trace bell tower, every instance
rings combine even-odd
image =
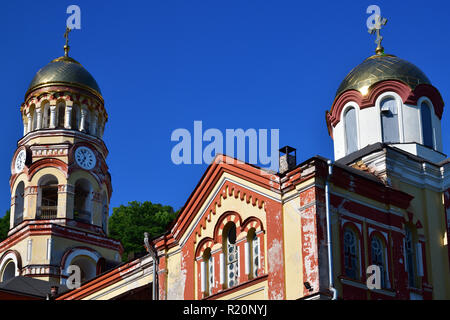
[[[68,275],[67,268],[71,265],[79,265],[82,281],[92,278],[103,271],[106,265],[118,263],[123,249],[120,242],[107,237],[107,227],[109,204],[112,191],[111,178],[106,161],[108,150],[102,139],[104,128],[108,118],[100,88],[90,73],[78,62],[69,56],[68,35],[70,29],[65,32],[66,41],[64,56],[55,59],[38,71],[32,80],[20,109],[23,122],[23,136],[18,142],[17,149],[12,158],[10,183],[11,193],[11,212],[10,228],[7,239],[0,243],[0,281],[5,281],[14,276],[29,276],[57,283],[64,283]]]

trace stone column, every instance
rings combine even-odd
[[[66,106],[65,110],[64,127],[66,129],[71,129],[72,106]]]
[[[52,129],[56,128],[56,120],[57,122],[56,113],[56,102],[54,102],[52,101],[50,105],[50,128]]]
[[[92,194],[91,203],[91,223],[97,226],[102,227],[102,214],[103,212],[102,207],[102,203],[101,194],[97,192],[94,191]]]
[[[37,206],[40,205],[40,200],[38,196],[38,187],[36,186],[30,186],[25,188],[24,197],[24,206],[23,219],[36,219],[37,217]]]
[[[57,218],[62,218],[73,219],[74,196],[74,186],[70,184],[66,184],[64,185],[58,185],[58,201]]]
[[[73,101],[67,100],[69,101],[66,101],[65,113],[64,124],[65,129],[71,129],[72,115]]]
[[[37,119],[36,120],[36,126],[35,130],[40,130],[42,126],[42,110],[40,107],[35,110],[36,114],[35,115]]]
[[[27,117],[27,133],[31,132],[32,130],[32,118],[30,113],[28,113],[26,117]]]
[[[97,135],[97,131],[98,117],[95,113],[92,117],[92,120],[90,124],[91,126],[90,130],[90,134],[95,135]]]
[[[80,126],[79,130],[83,132],[87,131],[86,130],[85,125],[86,127],[86,119],[88,111],[86,105],[82,105],[81,108],[81,117]]]
[[[10,217],[10,229],[14,226],[15,212],[15,207],[16,197],[14,196],[12,196],[11,199]]]
[[[104,120],[100,121],[98,125],[97,136],[100,138],[102,138],[104,129]]]
[[[24,128],[23,133],[24,137],[27,133],[27,129],[28,127],[27,118],[25,117],[23,117],[23,124]]]

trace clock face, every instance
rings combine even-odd
[[[25,150],[21,150],[18,154],[15,161],[15,169],[16,173],[20,173],[24,168],[25,166],[26,156],[26,152]]]
[[[79,147],[75,152],[75,159],[77,164],[82,168],[88,170],[90,170],[94,168],[96,164],[96,158],[92,150],[86,147]]]

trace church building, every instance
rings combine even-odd
[[[24,135],[13,158],[11,182],[12,203],[10,236],[0,244],[0,280],[5,281],[14,276],[36,277],[64,285],[69,264],[77,264],[83,271],[83,284],[79,288],[59,293],[57,300],[134,299],[184,299],[195,300],[370,299],[450,299],[450,161],[443,152],[441,125],[444,105],[440,92],[416,65],[385,52],[379,40],[375,53],[351,70],[339,86],[324,120],[334,144],[334,160],[316,156],[298,163],[295,148],[287,146],[280,149],[279,172],[272,172],[224,155],[216,155],[166,233],[154,239],[142,238],[148,255],[114,267],[122,250],[120,243],[107,237],[108,204],[112,189],[106,161],[107,150],[101,138],[107,115],[98,85],[89,73],[67,54],[53,61],[37,73],[27,92],[21,110],[24,122]],[[369,286],[373,273],[377,276],[377,287]]]
[[[67,41],[64,56],[55,59],[38,71],[26,92],[24,101],[20,108],[23,121],[23,137],[18,141],[16,150],[12,158],[10,183],[11,195],[10,228],[7,239],[0,243],[0,280],[3,284],[18,276],[43,280],[53,285],[64,285],[68,275],[68,267],[73,264],[80,268],[82,281],[89,280],[107,269],[120,263],[123,249],[120,242],[107,237],[107,226],[110,198],[112,191],[111,180],[106,161],[108,150],[102,139],[103,131],[108,118],[99,86],[89,72],[79,62],[68,56],[69,48]]]

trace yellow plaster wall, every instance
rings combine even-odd
[[[131,290],[153,283],[153,274],[148,271],[139,270],[138,272],[132,274],[127,276],[123,279],[100,290],[85,297],[81,300],[110,300],[115,298]],[[152,290],[150,286],[147,290]]]
[[[267,280],[256,284],[240,290],[236,291],[221,297],[217,300],[268,300],[268,285]]]
[[[300,199],[298,196],[286,202],[283,206],[284,242],[284,247],[285,253],[284,258],[286,295],[286,299],[290,300],[297,299],[303,296],[303,267],[301,231]]]
[[[168,300],[184,300],[184,292],[186,283],[186,270],[182,270],[182,266],[187,262],[182,261],[182,254],[180,250],[174,254],[170,255],[167,260],[167,295]]]
[[[446,227],[445,220],[445,213],[442,193],[408,184],[393,178],[392,181],[394,187],[408,193],[414,197],[408,210],[412,212],[421,221],[423,228],[417,230],[419,235],[424,235],[426,239],[426,251],[428,278],[433,287],[433,299],[450,299],[450,280],[448,250],[442,240],[445,234]]]

